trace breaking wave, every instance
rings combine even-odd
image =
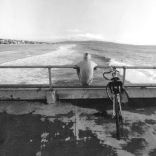
[[[61,46],[57,49],[59,50],[49,52],[49,53],[33,56],[20,59],[17,59],[17,60],[4,63],[0,64],[3,65],[45,65],[58,65],[73,64],[73,60],[72,60],[71,56],[74,55],[74,50],[71,49],[76,45],[64,45],[66,46]],[[25,69],[21,68],[23,69],[0,69],[0,76],[1,74],[0,82],[4,84],[5,83],[13,83],[11,84],[18,83],[25,83],[30,84],[37,83],[35,84],[42,83],[48,83],[48,70],[46,69]],[[53,77],[53,81],[55,81],[56,77],[55,79]]]
[[[156,83],[156,71],[153,69],[127,69],[126,72],[126,80],[127,80],[132,83]],[[132,64],[130,64],[118,61],[114,59],[111,59],[110,64],[108,65],[114,66],[112,65],[117,66],[133,66],[131,67],[135,66]],[[123,70],[121,69],[119,69],[121,75],[123,75]]]

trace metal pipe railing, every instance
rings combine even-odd
[[[26,65],[22,66],[0,66],[0,68],[73,68],[76,66],[72,65],[46,65],[48,66],[44,65],[40,66],[41,65],[32,65],[24,66]],[[125,69],[156,69],[156,66],[115,66],[116,68]],[[97,68],[101,68],[106,69],[112,67],[110,66],[97,66]]]
[[[49,79],[49,86],[51,90],[52,88],[52,83],[51,72],[51,68],[48,67],[48,71]]]
[[[124,66],[123,71],[123,85],[124,87],[126,76],[126,68]]]
[[[72,65],[44,65],[46,66],[42,65],[44,66],[38,65],[30,65],[26,66],[0,66],[0,70],[2,67],[3,69],[6,68],[43,68],[48,69],[49,86],[50,90],[51,89],[53,88],[52,79],[52,74],[51,70],[55,68],[61,69],[62,68],[73,68],[76,66]],[[125,83],[126,75],[126,69],[156,69],[156,66],[115,66],[116,68],[123,69],[123,80],[122,78],[123,84]],[[110,68],[110,66],[97,66],[97,68],[106,69]]]
[[[0,89],[15,89],[13,88],[20,89],[26,88],[29,89],[35,89],[37,88],[38,90],[43,89],[49,89],[49,84],[0,84]],[[130,88],[136,87],[135,88],[139,87],[137,88],[156,88],[156,84],[128,84],[124,86]],[[84,87],[80,86],[81,85],[77,86],[62,86],[56,85],[58,86],[53,86],[52,90],[53,89],[84,89]],[[106,85],[97,85],[95,86],[96,85],[87,87],[86,86],[85,90],[94,89],[105,89],[106,87]]]
[[[0,68],[73,68],[76,66],[72,65],[30,65],[24,66],[26,65],[22,66],[10,66],[6,65],[8,66],[0,66]],[[122,68],[129,69],[156,69],[156,66],[114,66],[117,68],[121,68],[124,69]],[[97,68],[104,68],[102,69],[106,68],[110,68],[112,66],[97,66]]]
[[[8,66],[0,66],[0,68],[73,68],[76,66],[70,65],[41,65],[43,66],[37,65],[29,65],[25,66],[27,65],[21,66],[10,66],[6,65]]]
[[[156,69],[156,66],[116,66],[114,67],[123,69],[125,68],[126,69]],[[112,66],[97,66],[97,68],[109,68]]]

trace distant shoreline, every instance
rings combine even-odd
[[[6,44],[10,44],[8,45],[12,44],[11,45],[13,44],[15,45],[24,44],[48,44],[48,42],[43,42],[35,41],[21,40],[7,39],[0,39],[0,44],[5,45]]]

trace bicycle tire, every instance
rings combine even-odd
[[[122,125],[121,124],[119,110],[120,112],[119,103],[117,99],[117,95],[115,95],[115,113],[116,127],[116,136],[119,141],[121,137],[121,127]]]
[[[112,102],[113,100],[113,95],[111,98],[109,91],[110,90],[108,85],[108,83],[106,87],[106,92],[108,97]]]

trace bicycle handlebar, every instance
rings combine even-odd
[[[111,80],[104,75],[111,73],[110,71],[108,72],[104,72],[103,74],[103,78],[107,80]]]
[[[103,73],[103,78],[105,78],[107,80],[112,80],[107,77],[104,75],[112,73],[112,77],[114,77],[113,74],[117,75],[115,74],[120,72],[115,68],[117,67],[112,66],[110,71],[106,72]]]

